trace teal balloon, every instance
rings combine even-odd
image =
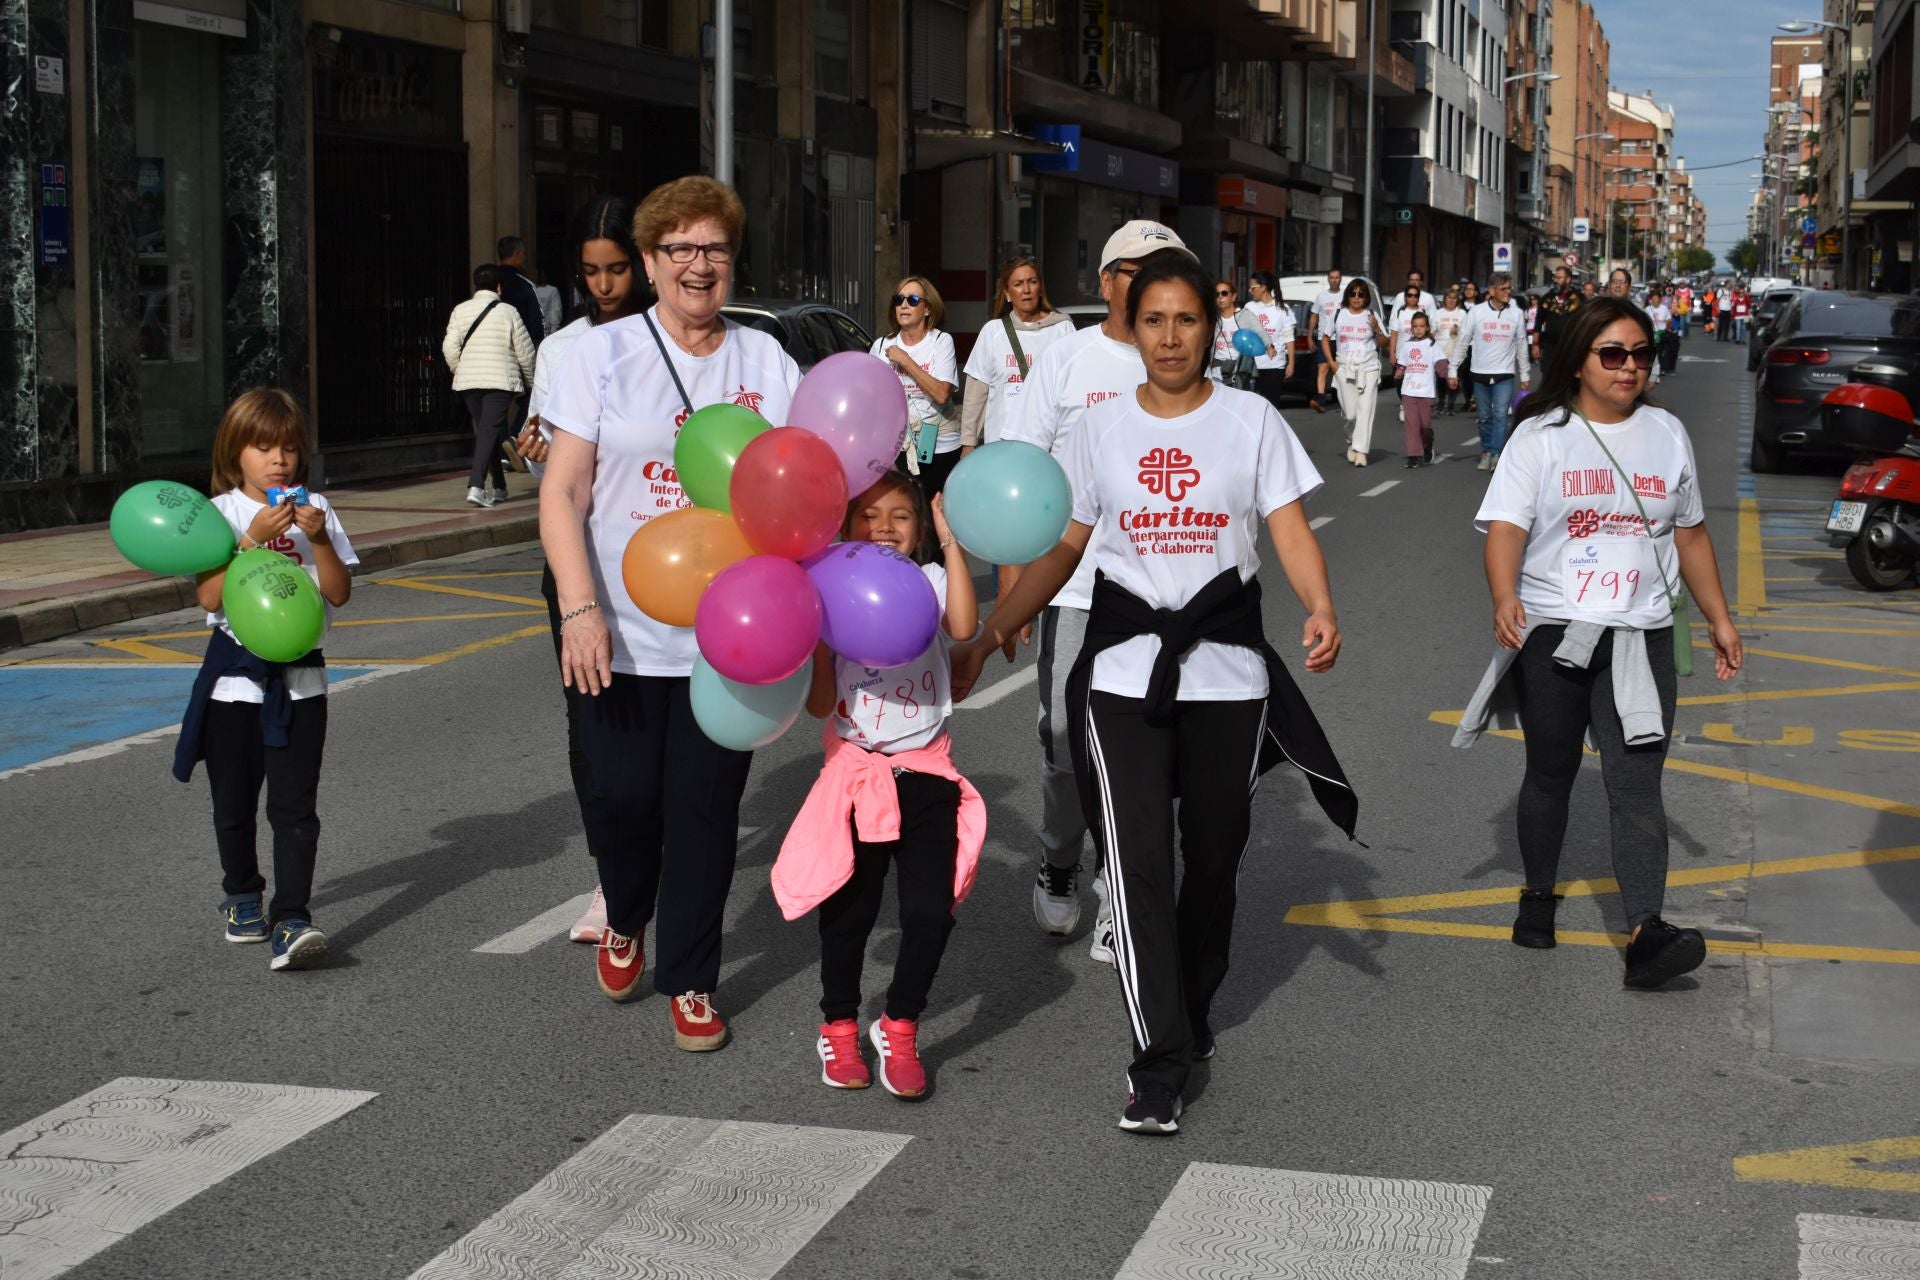
[[[321,640],[325,626],[325,604],[315,583],[300,565],[278,552],[259,547],[242,553],[229,564],[223,584],[222,603],[228,625],[242,646],[255,655],[273,663],[290,663],[308,654]]]
[[[1267,343],[1261,336],[1249,328],[1236,329],[1232,339],[1233,345],[1239,353],[1256,357],[1266,355]]]
[[[954,468],[946,484],[943,500],[946,518],[955,536],[967,550],[995,564],[1027,564],[1057,545],[1071,518],[1072,496],[1067,477],[1057,461],[1044,450],[1028,443],[1002,440],[977,448]]]
[[[695,719],[703,731],[717,745],[737,751],[751,751],[772,743],[789,729],[802,711],[812,678],[813,664],[810,660],[789,677],[769,685],[745,684],[720,675],[703,657],[696,657],[690,681],[690,700]]]
[[[116,548],[135,566],[152,573],[171,576],[203,573],[222,567],[233,557],[236,544],[231,526],[210,500],[190,486],[167,480],[152,480],[135,485],[119,496],[110,514],[109,530]]]

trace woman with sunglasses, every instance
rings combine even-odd
[[[1389,338],[1373,308],[1373,295],[1367,282],[1356,279],[1348,284],[1342,295],[1342,308],[1336,315],[1330,332],[1322,333],[1321,344],[1329,365],[1347,427],[1348,442],[1347,461],[1358,468],[1368,465],[1381,371],[1379,351]]]
[[[1273,350],[1256,317],[1237,305],[1237,290],[1232,281],[1224,278],[1216,282],[1213,293],[1218,316],[1212,354],[1207,371],[1209,377],[1241,390],[1251,390],[1255,362],[1234,345],[1234,335],[1242,329],[1247,329],[1259,336],[1270,354]]]
[[[1291,370],[1295,323],[1291,309],[1280,299],[1277,280],[1271,272],[1260,270],[1252,273],[1249,282],[1250,301],[1244,309],[1258,324],[1267,342],[1267,354],[1255,357],[1255,389],[1278,411],[1280,398]]]
[[[1567,326],[1539,388],[1528,397],[1478,514],[1492,599],[1496,655],[1461,722],[1453,744],[1466,747],[1492,722],[1525,727],[1526,766],[1518,800],[1518,837],[1525,875],[1511,941],[1536,950],[1555,946],[1556,888],[1573,787],[1586,741],[1597,747],[1607,796],[1614,870],[1626,924],[1625,984],[1649,990],[1699,966],[1706,951],[1701,933],[1662,920],[1669,840],[1660,785],[1676,707],[1676,643],[1691,644],[1684,615],[1676,615],[1672,595],[1684,584],[1709,625],[1717,677],[1729,680],[1742,665],[1742,641],[1729,613],[1705,519],[1692,445],[1680,421],[1644,398],[1655,358],[1653,326],[1645,312],[1627,300],[1602,297],[1582,306]]]
[[[961,458],[978,445],[999,440],[1021,411],[1021,399],[1032,364],[1042,351],[1074,331],[1070,317],[1052,308],[1034,258],[1021,256],[1008,259],[1000,269],[992,320],[977,336],[964,371],[965,391],[962,399]]]
[[[927,279],[910,275],[899,282],[890,301],[893,329],[871,345],[871,354],[889,362],[895,370],[908,399],[908,418],[898,469],[913,474],[929,500],[943,489],[947,476],[962,457],[961,421],[954,402],[960,376],[953,338],[938,327],[944,316],[944,303]]]
[[[656,921],[654,987],[665,996],[676,1045],[691,1052],[719,1049],[729,1034],[712,998],[720,974],[723,915],[735,867],[739,805],[753,757],[715,745],[693,719],[689,679],[697,652],[693,628],[670,626],[640,611],[623,585],[623,556],[633,535],[649,521],[689,504],[672,468],[679,426],[698,408],[721,403],[745,405],[775,423],[784,422],[800,371],[773,336],[732,323],[722,315],[745,222],[745,208],[733,189],[707,176],[688,176],[654,189],[632,217],[632,238],[658,301],[651,309],[596,325],[578,337],[540,412],[552,441],[540,493],[541,539],[554,580],[560,632],[560,668],[587,783],[579,798],[590,849],[596,852],[607,917],[595,956],[599,989],[618,1002],[640,995],[644,929]]]

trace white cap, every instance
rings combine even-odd
[[[1197,262],[1198,258],[1171,229],[1157,222],[1137,219],[1126,223],[1115,231],[1105,244],[1100,260],[1100,267],[1103,271],[1114,263],[1123,260],[1142,260],[1164,250],[1177,250]]]

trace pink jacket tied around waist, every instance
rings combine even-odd
[[[986,834],[986,808],[978,791],[956,769],[951,757],[951,739],[944,733],[927,746],[890,755],[867,751],[835,734],[830,721],[824,727],[825,760],[822,771],[787,834],[771,871],[772,890],[786,920],[796,920],[823,902],[850,879],[854,863],[853,829],[867,843],[898,840],[901,818],[893,772],[897,768],[953,780],[960,789],[954,893],[955,907],[969,895]]]

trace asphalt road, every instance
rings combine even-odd
[[[1622,990],[1598,766],[1582,774],[1566,856],[1562,928],[1594,936],[1536,953],[1503,942],[1519,866],[1513,826],[1521,747],[1500,737],[1454,752],[1447,739],[1491,649],[1467,416],[1439,419],[1443,466],[1347,468],[1336,415],[1292,417],[1329,481],[1313,500],[1348,643],[1335,673],[1303,681],[1360,793],[1362,844],[1346,844],[1291,777],[1261,787],[1215,1061],[1198,1073],[1179,1136],[1155,1141],[1118,1132],[1128,1038],[1111,971],[1035,930],[1028,906],[1038,812],[1033,695],[1028,665],[995,666],[953,726],[957,757],[990,803],[990,843],[922,1027],[935,1092],[919,1104],[822,1088],[813,1049],[818,997],[813,922],[781,923],[766,884],[771,855],[817,768],[818,740],[806,725],[756,757],[719,1001],[736,1039],[715,1055],[677,1052],[660,997],[615,1007],[594,986],[591,950],[563,940],[564,905],[593,884],[564,763],[562,711],[531,547],[362,579],[328,655],[335,670],[315,917],[335,944],[326,969],[270,975],[264,950],[222,942],[206,788],[170,779],[171,725],[200,649],[197,617],[150,620],[11,654],[0,670],[0,1026],[0,1276],[136,1277],[566,1275],[843,1277],[1388,1276],[1726,1278],[1920,1274],[1920,1164],[1920,593],[1867,596],[1815,533],[1834,475],[1747,476],[1740,353],[1696,337],[1662,397],[1693,431],[1724,575],[1742,607],[1751,667],[1733,684],[1689,680],[1666,791],[1674,838],[1669,918],[1710,928],[1715,950],[1698,974],[1654,995]],[[1284,589],[1267,592],[1269,633],[1291,651],[1299,612]],[[894,940],[884,927],[873,943],[868,991],[882,992]]]

